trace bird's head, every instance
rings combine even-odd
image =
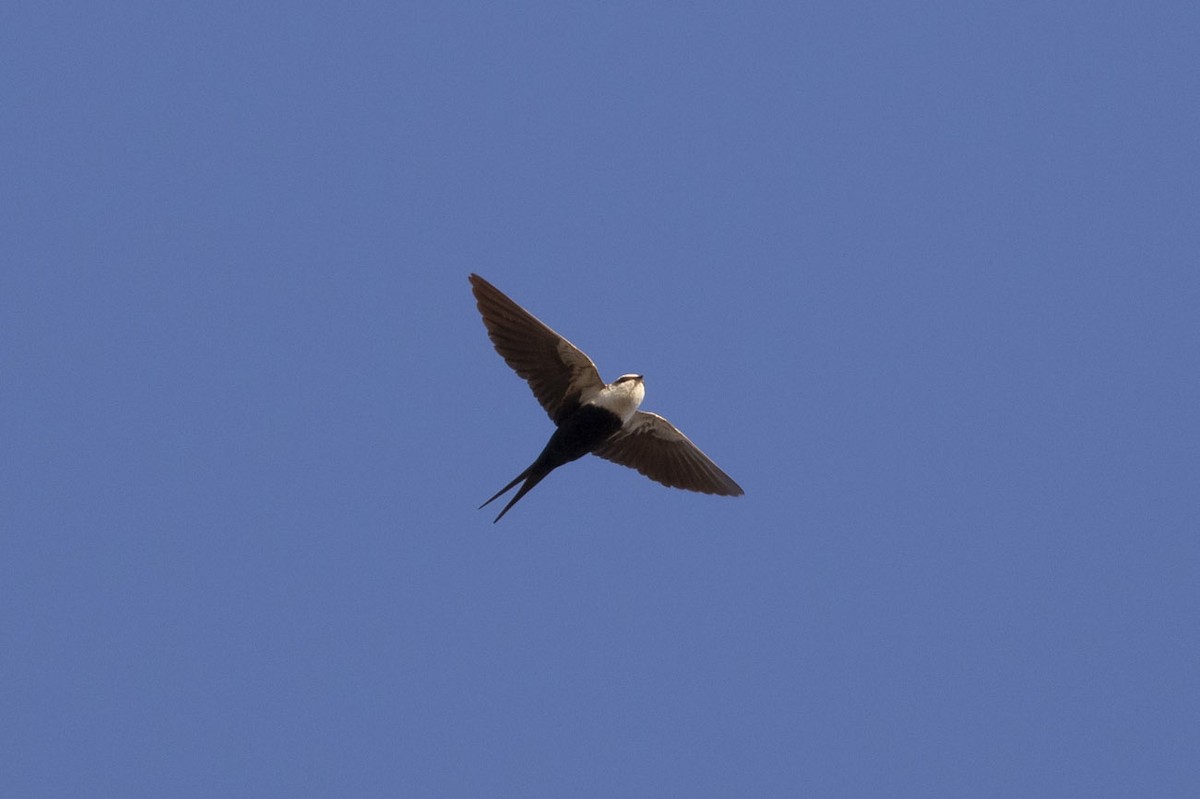
[[[617,414],[622,416],[623,420],[627,420],[643,401],[645,394],[642,374],[625,374],[616,379],[607,389],[615,397],[621,397],[626,398],[617,402],[619,409]]]

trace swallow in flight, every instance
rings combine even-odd
[[[527,381],[534,394],[557,428],[532,464],[482,505],[481,509],[522,482],[521,486],[493,522],[498,521],[512,506],[556,468],[590,453],[632,469],[666,486],[717,495],[741,496],[744,490],[674,426],[661,416],[638,410],[645,394],[642,374],[625,374],[606,385],[589,357],[481,277],[472,273],[469,278],[479,311],[494,347],[512,369]]]

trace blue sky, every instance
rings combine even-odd
[[[1185,796],[1200,792],[1200,429],[1199,122],[1195,53],[1200,17],[1195,3],[1121,4],[295,4],[19,3],[1,12],[0,383],[0,792],[7,796]],[[605,378],[644,372],[648,408],[671,418],[747,490],[736,500],[673,491],[591,457],[555,472],[496,525],[476,506],[532,461],[552,429],[526,387],[490,348],[465,280],[476,271],[588,352]]]

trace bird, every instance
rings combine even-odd
[[[671,423],[657,414],[639,410],[645,395],[644,374],[625,373],[606,385],[593,362],[587,355],[479,275],[471,273],[468,280],[489,337],[499,355],[527,384],[556,427],[537,459],[480,507],[486,506],[516,486],[522,484],[493,521],[497,522],[526,494],[555,469],[590,454],[633,469],[665,486],[724,496],[743,496],[744,490]]]

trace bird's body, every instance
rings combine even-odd
[[[663,484],[701,492],[734,496],[743,494],[742,489],[669,422],[659,416],[638,410],[645,394],[643,375],[624,374],[611,384],[604,384],[588,357],[479,276],[472,274],[470,280],[483,320],[497,351],[521,377],[525,378],[557,428],[536,460],[481,507],[486,506],[518,484],[522,484],[494,521],[498,521],[518,501],[554,469],[591,453],[630,467]]]

